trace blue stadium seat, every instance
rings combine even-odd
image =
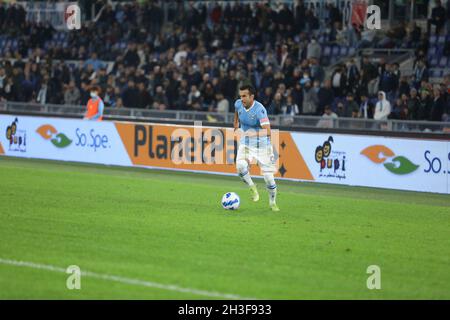
[[[335,46],[333,46],[332,51],[333,52],[331,52],[333,56],[338,56],[340,51],[340,47],[337,45]]]
[[[448,58],[446,57],[441,57],[439,64],[439,67],[444,68],[446,67],[448,60]]]
[[[439,36],[438,40],[438,44],[444,44],[446,39],[445,35],[441,35],[443,36]]]
[[[356,48],[352,47],[350,47],[348,53],[348,55],[352,56],[353,55],[356,53]]]
[[[437,66],[439,62],[438,59],[437,55],[436,57],[435,55],[430,61],[430,65],[433,67]]]
[[[329,46],[325,46],[323,51],[323,55],[326,56],[330,56],[331,52],[331,47]]]
[[[432,77],[437,78],[438,78],[442,77],[443,73],[443,70],[435,69],[433,69],[431,73],[432,75]]]
[[[435,55],[437,51],[437,49],[434,45],[433,47],[430,47],[428,52],[428,56],[431,57]]]
[[[344,47],[344,46],[340,48],[340,56],[346,56],[348,53],[348,47]]]
[[[433,45],[437,43],[437,37],[434,35],[432,35],[429,39],[430,45]]]

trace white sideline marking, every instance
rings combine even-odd
[[[178,285],[163,284],[136,279],[127,278],[119,276],[104,274],[81,270],[81,276],[91,277],[104,280],[117,282],[126,284],[135,285],[172,291],[193,294],[215,298],[245,300],[256,300],[256,298],[241,297],[241,296],[233,294],[227,294],[218,292],[214,292],[196,289],[179,287]],[[25,267],[50,271],[62,273],[66,273],[66,269],[60,267],[30,262],[13,260],[0,258],[0,264],[21,267]]]

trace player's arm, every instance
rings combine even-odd
[[[234,131],[238,130],[239,128],[239,119],[237,111],[235,111],[234,118]]]
[[[261,127],[265,130],[262,131],[267,134],[266,135],[270,137],[271,133],[271,128],[270,123],[266,110],[262,110],[262,111],[259,115],[259,119]]]
[[[271,132],[271,130],[270,123],[266,123],[268,124],[262,125],[262,129],[263,127],[265,134],[266,132],[268,137],[269,136],[270,138]]]

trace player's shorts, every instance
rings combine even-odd
[[[240,144],[238,149],[236,161],[241,160],[245,160],[251,163],[255,160],[260,168],[262,173],[262,174],[267,173],[276,173],[277,169],[272,145],[268,145],[267,147],[259,147],[259,148],[248,146],[244,144]]]

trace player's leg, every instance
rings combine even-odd
[[[249,168],[250,168],[249,161],[249,152],[248,148],[244,145],[239,145],[236,161],[236,165],[238,173],[240,177],[249,187],[251,192],[252,200],[256,202],[259,200],[259,195],[256,186],[251,178]]]
[[[273,211],[280,211],[276,203],[277,187],[274,176],[276,169],[275,161],[272,147],[270,146],[260,150],[258,159],[258,163],[261,169],[261,172],[263,176],[269,196],[269,205]]]

